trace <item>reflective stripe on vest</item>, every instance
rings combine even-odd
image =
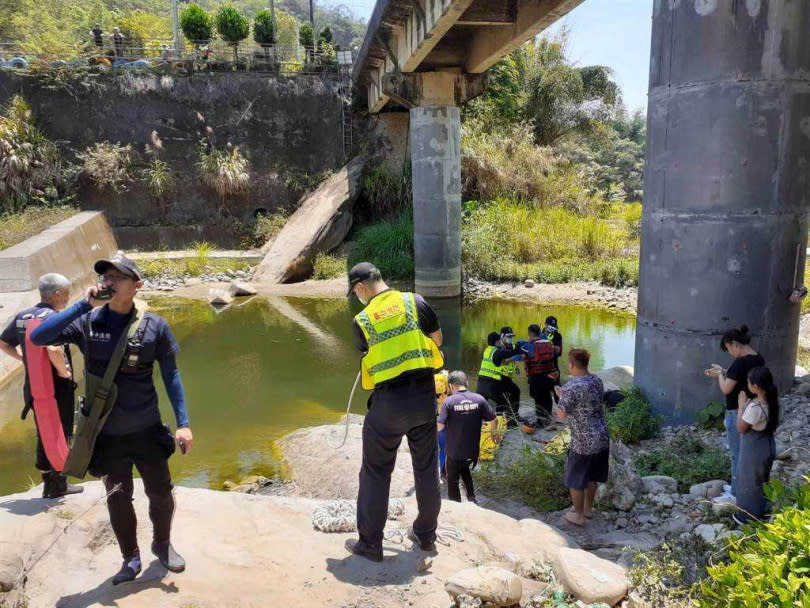
[[[431,348],[430,339],[420,330],[415,298],[412,293],[403,293],[393,290],[378,294],[355,319],[368,343],[369,349],[363,360],[363,364],[374,385],[393,379],[405,372],[422,369],[440,369],[443,362],[437,348]]]
[[[495,380],[501,380],[501,369],[493,363],[493,356],[497,349],[493,346],[487,346],[484,351],[480,369],[479,372],[479,377],[481,376],[491,378]]]

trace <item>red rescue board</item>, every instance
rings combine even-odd
[[[27,323],[25,340],[26,344],[25,353],[26,365],[32,397],[36,423],[46,456],[54,470],[59,472],[63,470],[69,450],[62,426],[55,394],[52,367],[46,347],[37,346],[31,342],[30,335],[33,330],[42,323],[42,319],[32,319]]]

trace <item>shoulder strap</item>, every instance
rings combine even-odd
[[[102,380],[98,388],[98,392],[108,393],[120,366],[128,340],[134,335],[145,319],[147,305],[141,302],[136,302],[133,314],[124,330],[119,338],[118,342],[109,362]]]

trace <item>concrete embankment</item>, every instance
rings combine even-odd
[[[93,264],[95,260],[111,255],[117,250],[117,243],[102,212],[88,212],[77,214],[10,248],[0,251],[0,323],[3,327],[17,312],[36,303],[39,298],[37,290],[39,276],[49,272],[59,272],[74,282],[74,295],[78,295],[84,288],[94,280]],[[21,367],[19,363],[0,352],[0,386]]]

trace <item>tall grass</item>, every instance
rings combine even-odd
[[[407,161],[400,172],[383,165],[366,167],[360,179],[357,209],[361,216],[368,219],[379,219],[388,218],[400,214],[411,206],[412,194],[411,165]]]
[[[414,275],[413,221],[411,213],[403,213],[398,217],[365,227],[360,230],[356,238],[357,245],[349,257],[349,267],[361,261],[367,261],[376,265],[380,270],[384,278],[399,279],[412,279]]]
[[[30,206],[16,213],[0,214],[0,250],[10,247],[78,213],[78,209],[68,206]]]
[[[638,276],[631,259],[623,260],[628,241],[624,228],[589,215],[584,216],[562,208],[539,209],[516,202],[502,199],[488,205],[481,206],[471,212],[463,223],[463,262],[466,272],[489,280],[532,279],[552,283],[588,278],[610,278],[617,275],[623,276],[623,283],[631,283]],[[623,262],[619,268],[611,267],[619,261]]]
[[[229,146],[222,150],[201,145],[200,156],[197,166],[203,182],[217,193],[222,201],[220,211],[226,211],[225,202],[228,197],[239,195],[247,191],[250,183],[250,168],[248,160],[242,155],[237,146]]]
[[[318,280],[330,279],[340,277],[346,274],[347,270],[347,265],[346,258],[341,257],[324,253],[319,253],[316,257],[313,266],[313,279]]]

